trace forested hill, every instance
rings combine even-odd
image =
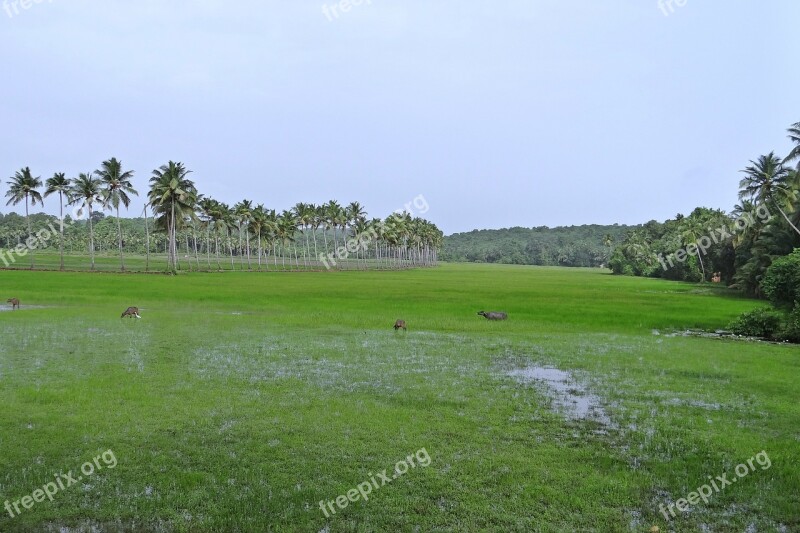
[[[446,236],[440,258],[445,261],[520,264],[553,266],[595,267],[607,264],[615,245],[623,240],[629,231],[638,226],[614,225],[588,225],[550,228],[545,226],[533,228],[516,227],[508,229],[486,230],[478,230]]]

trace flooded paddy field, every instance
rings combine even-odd
[[[312,276],[196,275],[172,277],[103,276],[85,284],[86,274],[3,272],[6,282],[28,307],[0,315],[0,406],[0,501],[21,499],[54,478],[112,450],[117,461],[13,517],[0,515],[0,530],[105,531],[398,530],[647,531],[655,525],[662,531],[793,531],[800,527],[800,411],[796,384],[800,355],[796,347],[652,334],[653,329],[723,328],[734,315],[759,304],[732,296],[698,294],[694,285],[607,276],[601,271],[450,265],[438,269],[407,272],[316,274]],[[320,507],[424,448],[431,463],[413,468],[334,513]],[[675,504],[717,476],[738,480],[681,511]],[[508,312],[508,321],[488,322],[475,314],[482,308]],[[763,451],[769,457],[739,478],[736,468]],[[131,304],[140,307],[142,320],[120,319],[120,313]],[[407,320],[408,332],[391,328],[397,318]]]

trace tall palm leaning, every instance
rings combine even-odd
[[[757,161],[750,161],[751,165],[742,170],[745,175],[740,182],[739,199],[751,199],[777,209],[794,231],[800,234],[800,230],[794,225],[781,206],[791,207],[796,199],[796,192],[792,185],[793,181],[793,173],[774,152],[760,156]]]
[[[92,218],[94,202],[102,202],[101,194],[102,193],[100,180],[94,177],[93,173],[81,173],[74,181],[71,188],[69,204],[82,204],[77,216],[81,216],[84,208],[86,208],[88,212],[89,242],[91,270],[95,270],[95,259],[93,222]]]
[[[176,233],[178,220],[182,220],[187,216],[194,216],[194,211],[197,192],[194,183],[186,177],[191,173],[182,163],[170,161],[157,169],[153,170],[150,182],[150,190],[148,194],[148,200],[153,210],[154,214],[160,216],[167,229],[169,244],[168,261],[170,270],[177,271],[177,254]]]
[[[125,270],[123,254],[123,242],[119,209],[120,202],[127,208],[130,203],[130,199],[129,195],[138,195],[138,193],[133,187],[130,180],[133,178],[133,171],[122,171],[122,162],[114,158],[101,162],[101,167],[95,173],[102,182],[103,190],[103,201],[105,207],[111,206],[116,210],[116,214],[118,230],[118,239],[121,271]]]
[[[704,235],[706,230],[701,222],[695,218],[691,217],[688,217],[681,222],[683,227],[681,235],[684,240],[684,244],[687,245],[695,243]],[[702,282],[706,283],[706,275],[703,260],[702,258],[703,252],[700,248],[696,247],[697,252],[697,256],[701,270]]]
[[[27,228],[28,228],[28,242],[32,236],[32,232],[29,214],[29,204],[34,207],[37,202],[43,205],[42,195],[36,190],[43,185],[40,177],[33,177],[28,166],[15,173],[14,177],[8,182],[10,186],[5,196],[10,198],[6,205],[17,205],[21,200],[25,202]],[[30,250],[31,261],[30,268],[34,269],[34,255],[32,247]]]
[[[55,173],[52,178],[47,179],[45,183],[46,189],[44,195],[45,198],[52,194],[58,193],[59,197],[60,215],[59,219],[60,223],[60,244],[59,248],[60,256],[60,270],[64,271],[64,221],[63,208],[65,195],[68,202],[70,197],[71,191],[72,181],[63,173]]]

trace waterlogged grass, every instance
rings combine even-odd
[[[796,386],[800,359],[798,347],[664,335],[679,328],[720,328],[740,312],[760,305],[720,289],[653,280],[613,277],[600,271],[450,264],[437,269],[395,272],[185,274],[166,276],[0,271],[1,297],[22,299],[22,311],[0,313],[0,406],[0,503],[19,499],[110,449],[118,461],[13,517],[0,508],[0,531],[90,531],[399,531],[646,531],[655,524],[665,531],[797,530],[800,526],[800,395]],[[608,421],[567,417],[545,384],[516,377],[531,367],[558,368],[575,379],[573,394],[599,398]],[[352,489],[424,447],[431,459],[429,467],[417,466],[359,500],[326,517],[318,505]],[[758,464],[744,477],[667,521],[659,511],[724,473],[732,480],[736,466],[765,450],[772,466]],[[475,314],[480,310],[508,311],[507,322],[489,322]],[[128,305],[140,306],[143,320],[118,318]],[[390,329],[397,317],[408,321],[408,333]]]

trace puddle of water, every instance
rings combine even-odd
[[[48,308],[47,306],[23,305],[19,309],[14,310],[10,304],[6,306],[0,306],[0,312],[5,312],[18,311],[34,309],[44,309]]]
[[[524,383],[537,383],[544,386],[558,408],[567,418],[574,420],[592,420],[607,425],[612,425],[612,421],[603,408],[600,398],[590,392],[569,373],[556,368],[546,367],[526,367],[528,368],[512,370],[508,375]]]

